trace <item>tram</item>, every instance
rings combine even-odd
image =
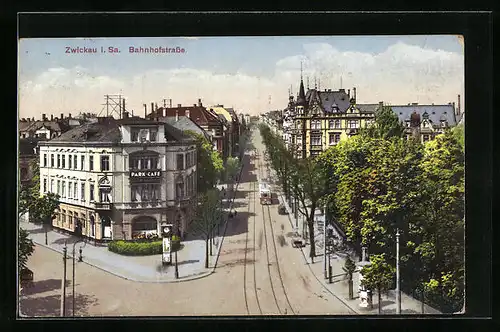
[[[261,182],[259,185],[260,203],[263,205],[268,205],[272,204],[272,196],[270,188],[268,184],[264,182]]]

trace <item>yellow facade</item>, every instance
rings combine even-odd
[[[317,154],[328,149],[331,146],[335,145],[340,141],[346,139],[357,132],[360,128],[366,128],[367,124],[374,119],[374,113],[363,113],[353,104],[346,113],[340,113],[320,114],[313,116],[299,116],[296,118],[295,127],[299,132],[305,133],[305,138],[306,158],[312,154]],[[302,127],[302,121],[305,121],[305,128]]]

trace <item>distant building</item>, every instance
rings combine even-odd
[[[54,192],[61,196],[59,212],[52,226],[71,232],[80,233],[89,238],[99,240],[124,239],[129,240],[146,233],[159,233],[161,223],[173,224],[182,236],[186,232],[192,216],[196,194],[196,147],[193,140],[185,135],[179,130],[166,123],[131,117],[125,111],[123,119],[101,118],[95,123],[88,123],[70,130],[55,139],[40,143],[40,193]]]
[[[443,133],[445,129],[453,127],[458,124],[457,115],[460,114],[458,110],[455,110],[455,103],[450,103],[446,105],[420,105],[416,103],[409,105],[392,105],[390,106],[392,110],[399,118],[404,125],[406,138],[413,136],[423,143],[434,139],[436,135]]]
[[[151,106],[151,113],[146,115],[146,119],[157,119],[163,117],[179,117],[184,116],[189,118],[204,130],[213,138],[214,146],[219,152],[224,160],[226,160],[228,155],[227,136],[225,135],[226,129],[223,123],[216,113],[207,108],[202,105],[201,99],[199,99],[198,104],[194,104],[191,106],[184,106],[178,103],[177,107],[165,107],[155,108],[153,104]]]
[[[25,187],[30,185],[34,176],[33,171],[33,163],[38,163],[38,143],[39,139],[31,138],[24,138],[19,140],[19,163],[18,167],[19,171],[19,176],[21,187]]]
[[[66,118],[62,112],[59,118],[52,115],[48,118],[46,114],[42,114],[41,120],[37,120],[28,118],[23,118],[19,119],[19,125],[18,129],[19,133],[19,138],[27,138],[50,139],[55,138],[74,127],[79,126],[83,121],[79,119],[72,118],[70,113]]]

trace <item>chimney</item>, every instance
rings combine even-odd
[[[42,121],[45,121],[46,119],[46,114],[42,114]]]
[[[151,113],[154,114],[154,104],[155,103],[151,102]]]
[[[192,105],[195,107],[198,105],[194,104]]]
[[[458,101],[457,114],[460,115],[461,113],[461,103],[460,94],[458,94]]]
[[[419,104],[415,102],[411,104],[413,105],[411,106],[417,106]]]
[[[35,120],[35,118],[33,116],[32,119],[33,123]]]
[[[62,112],[61,115],[60,119],[63,120],[64,119],[64,115]]]
[[[155,104],[155,111],[159,110],[158,109],[158,106],[156,102]]]
[[[68,116],[69,119],[73,118],[72,117],[71,113],[69,113]]]
[[[379,107],[383,107],[383,101],[379,101]]]
[[[348,93],[349,99],[351,97],[350,94],[350,89],[348,89]]]
[[[122,112],[126,112],[125,103],[125,99],[122,99]]]
[[[202,107],[202,103],[201,99],[198,99],[198,106],[201,107]]]
[[[353,98],[355,102],[356,100],[356,89],[354,86],[353,91]]]
[[[454,111],[455,109],[455,102],[450,103],[452,104]]]
[[[177,107],[180,108],[181,106],[181,104],[177,104]]]
[[[55,120],[54,119],[54,117],[52,113],[51,115],[51,121]]]
[[[147,111],[147,104],[143,104],[144,108],[144,113],[146,119]]]
[[[124,119],[128,119],[129,115],[127,111],[123,111],[123,117]]]
[[[179,118],[178,109],[177,111],[176,109],[176,116],[175,114],[176,122],[180,119]]]

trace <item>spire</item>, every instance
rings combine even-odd
[[[307,84],[307,88],[309,91],[309,86],[310,88],[309,83],[309,77],[306,78]]]
[[[299,92],[297,103],[301,106],[305,106],[306,102],[305,97],[304,85],[303,83],[302,76],[301,78]]]

